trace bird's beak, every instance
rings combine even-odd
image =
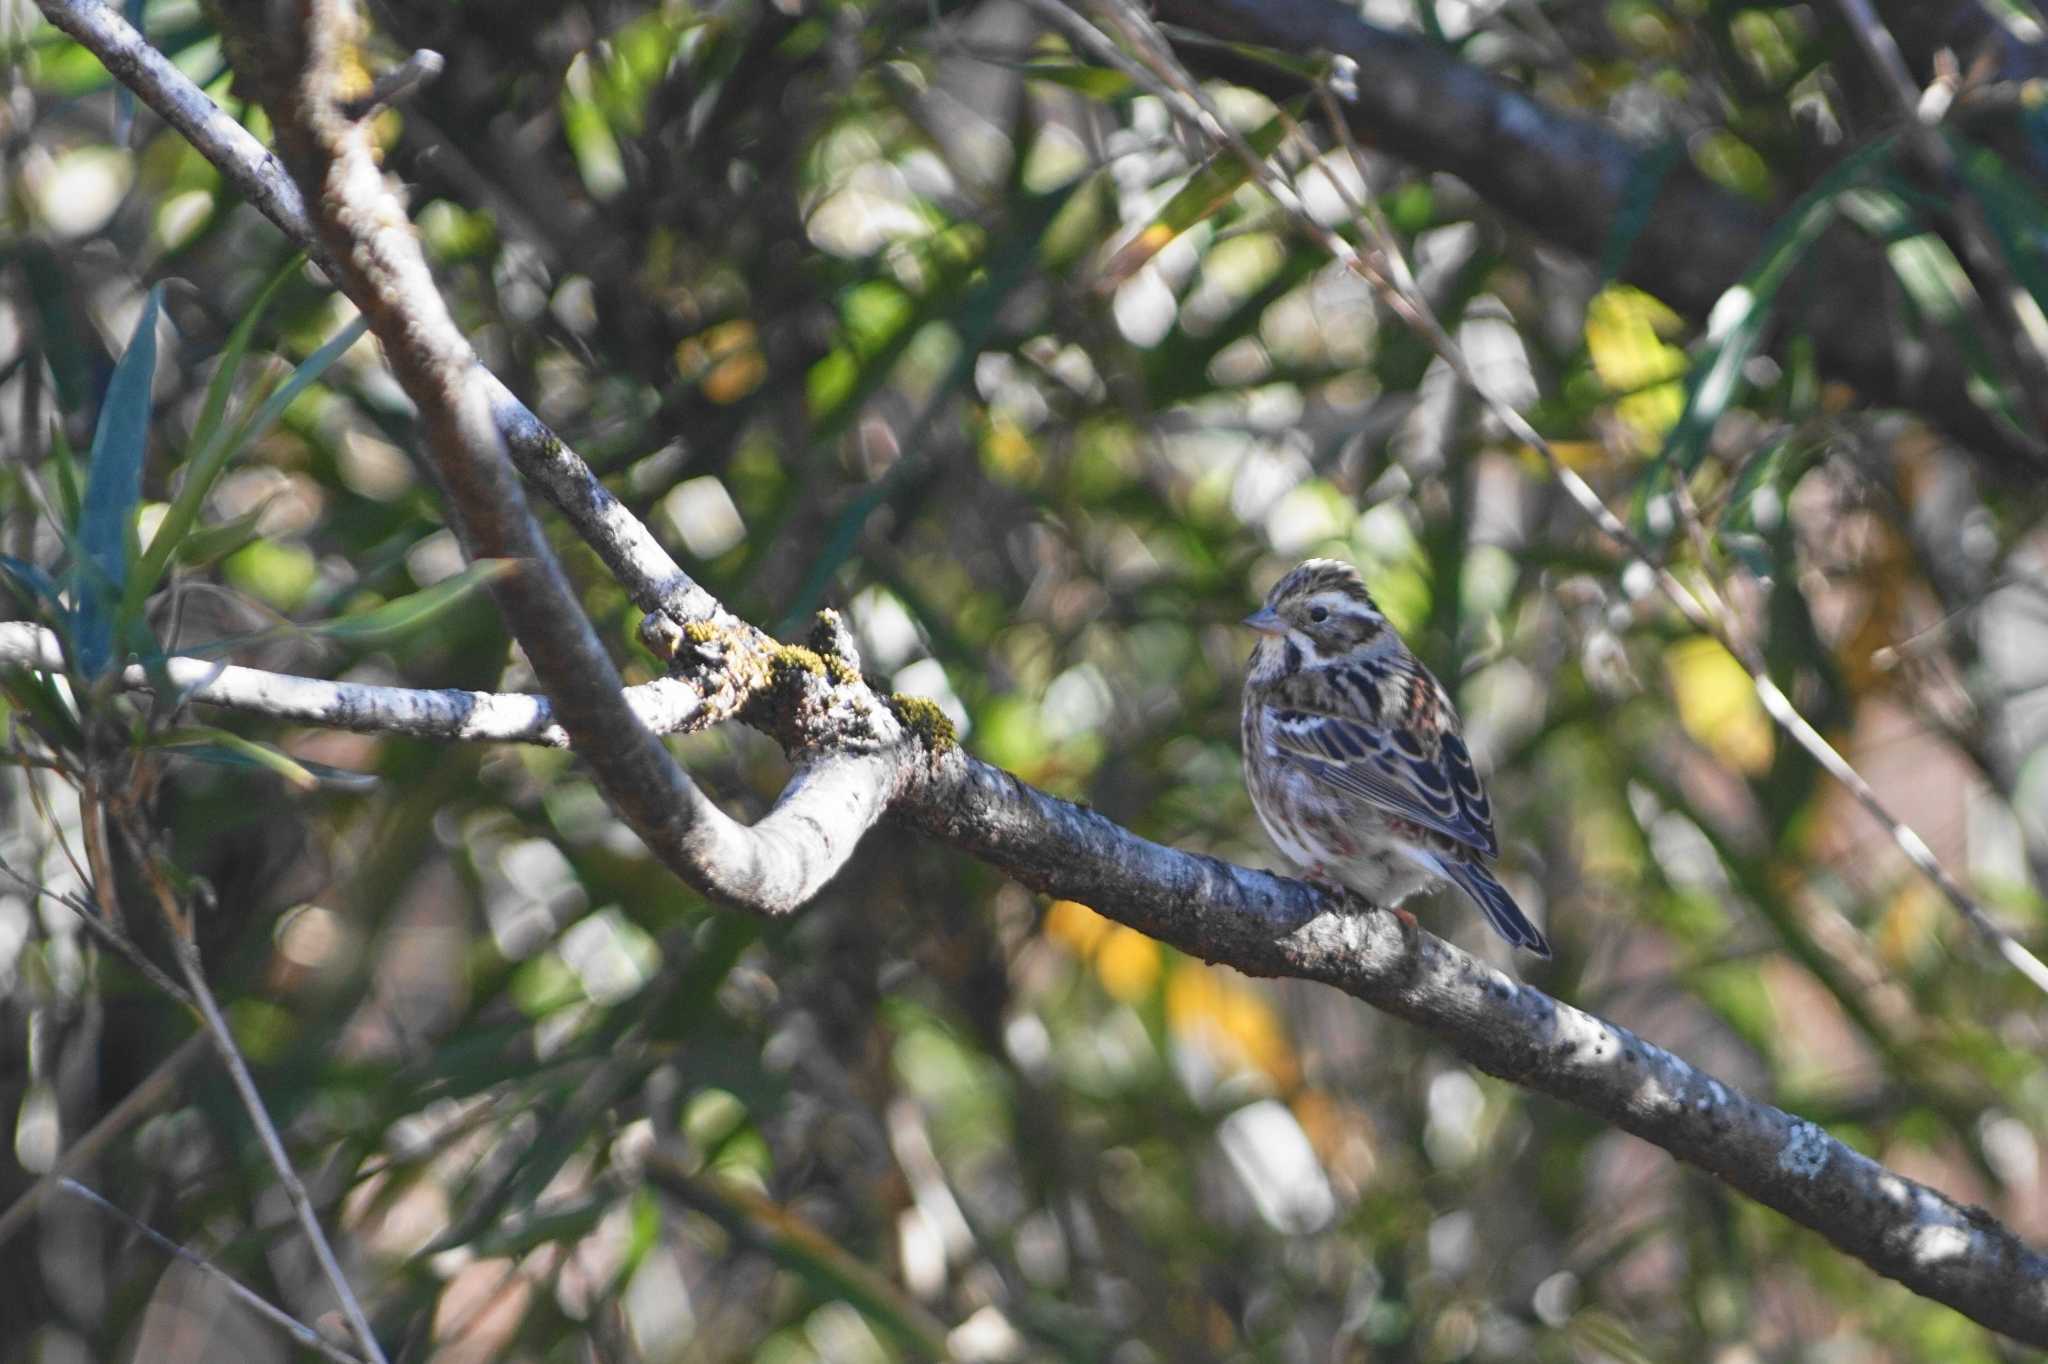
[[[1288,626],[1271,607],[1263,607],[1244,619],[1242,624],[1262,634],[1276,636],[1286,633]]]

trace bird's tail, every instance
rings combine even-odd
[[[1448,857],[1437,857],[1436,861],[1446,875],[1480,908],[1495,931],[1512,944],[1546,958],[1551,957],[1551,950],[1544,935],[1525,915],[1508,892],[1485,867],[1476,862]]]

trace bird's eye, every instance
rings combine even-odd
[[[1315,623],[1321,623],[1327,620],[1329,616],[1329,609],[1320,605],[1311,608],[1308,614],[1311,621]]]

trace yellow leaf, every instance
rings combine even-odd
[[[1027,432],[1014,422],[997,416],[990,421],[982,441],[982,463],[990,474],[1011,485],[1024,486],[1035,482],[1040,475],[1042,466],[1037,450]]]
[[[1059,900],[1049,907],[1044,923],[1044,931],[1048,937],[1066,947],[1076,955],[1084,958],[1091,955],[1096,945],[1115,925],[1089,907],[1070,900]]]
[[[1688,366],[1684,351],[1662,339],[1680,324],[1675,312],[1649,294],[1625,285],[1609,285],[1588,304],[1585,331],[1589,357],[1602,386],[1619,396],[1615,406],[1616,415],[1644,450],[1655,447],[1678,420],[1684,407],[1684,391],[1679,381]]]
[[[674,356],[675,367],[684,378],[697,381],[712,402],[728,405],[752,392],[766,378],[767,368],[754,324],[744,318],[723,322],[677,344]]]
[[[1161,969],[1161,949],[1158,943],[1132,929],[1115,925],[1097,948],[1094,957],[1096,972],[1104,988],[1111,996],[1125,1003],[1136,1003],[1148,997],[1159,977]]]
[[[1177,963],[1166,988],[1166,1014],[1169,1028],[1177,1034],[1206,1044],[1223,1057],[1265,1074],[1282,1090],[1292,1089],[1299,1080],[1299,1065],[1282,1021],[1263,997],[1217,969],[1191,960]]]
[[[1699,636],[1673,644],[1664,655],[1681,724],[1694,739],[1732,767],[1747,773],[1760,772],[1770,764],[1774,749],[1774,733],[1749,676],[1740,663],[1715,640]]]
[[[1880,956],[1889,969],[1904,969],[1924,963],[1938,947],[1940,930],[1945,921],[1946,906],[1934,889],[1919,877],[1908,877],[1878,920],[1874,939]]]

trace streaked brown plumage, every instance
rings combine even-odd
[[[1489,870],[1498,849],[1488,800],[1459,731],[1456,712],[1446,692],[1389,625],[1354,568],[1338,561],[1316,558],[1300,565],[1275,585],[1263,608],[1244,622],[1260,633],[1245,687],[1242,728],[1246,780],[1255,808],[1274,842],[1313,877],[1340,882],[1386,909],[1447,879],[1466,893],[1507,941],[1548,957],[1548,943]]]

